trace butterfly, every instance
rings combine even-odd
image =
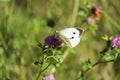
[[[64,42],[66,45],[72,48],[78,45],[80,41],[82,35],[84,31],[83,29],[79,28],[71,27],[73,28],[68,28],[58,31],[60,37]]]

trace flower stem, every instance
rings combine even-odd
[[[42,72],[41,68],[41,66],[38,74],[36,78],[36,80],[38,80]]]
[[[43,72],[51,65],[51,63],[47,65],[49,66],[46,66],[42,71],[41,66],[39,72],[37,76],[36,80],[38,80],[40,76],[42,73]]]
[[[92,68],[96,66],[100,64],[112,62],[115,60],[103,61],[99,61],[101,60],[100,58],[97,62],[92,65]],[[91,68],[88,69],[82,73],[84,74],[90,70]]]

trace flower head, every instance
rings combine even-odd
[[[117,36],[113,38],[111,42],[112,46],[113,47],[120,48],[120,36]]]
[[[101,7],[97,6],[93,6],[91,10],[90,16],[95,19],[98,20],[100,19],[102,14],[102,10]]]
[[[102,14],[102,10],[101,7],[97,6],[93,6],[91,9],[89,14],[86,20],[88,24],[94,24],[95,22],[95,20],[99,20],[100,19]]]
[[[49,75],[44,77],[43,80],[55,80],[55,78],[53,74],[51,74]]]
[[[95,20],[90,17],[89,15],[86,20],[87,23],[90,24],[94,24],[95,22]]]
[[[62,43],[62,41],[56,37],[52,35],[53,36],[48,36],[45,40],[45,44],[51,47],[53,47],[60,46]]]

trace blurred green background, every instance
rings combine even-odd
[[[35,80],[36,76],[38,72],[38,68],[33,65],[33,62],[39,58],[39,53],[42,51],[37,47],[37,43],[40,42],[44,43],[44,38],[45,38],[51,34],[53,34],[55,30],[59,30],[70,26],[71,19],[74,7],[75,0],[0,0],[0,80]],[[100,38],[105,34],[106,34],[110,36],[119,35],[120,33],[120,26],[119,28],[120,22],[120,1],[118,0],[79,0],[79,8],[85,9],[91,5],[97,5],[102,7],[103,13],[102,18],[97,23],[98,27],[97,25],[96,33],[94,35],[91,31],[87,31],[82,38],[81,42],[78,46],[74,48],[74,54],[70,53],[62,64],[57,70],[55,73],[55,76],[56,80],[75,80],[79,71],[81,67],[82,62],[89,59],[94,62],[98,59],[99,55],[99,53],[105,46],[105,42]],[[119,78],[120,74],[119,72],[120,66],[119,60],[114,63],[104,64],[98,66],[86,73],[86,80],[120,80]],[[78,15],[76,19],[75,26],[80,26],[85,18]],[[89,24],[85,26],[89,27]]]

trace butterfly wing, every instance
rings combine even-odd
[[[60,37],[67,46],[72,47],[72,46],[67,38],[61,34],[59,34]]]
[[[68,46],[72,48],[73,47],[74,47],[79,44],[81,36],[81,35],[83,32],[83,30],[82,29],[74,28],[68,28],[64,29],[60,31],[59,32],[61,38]]]

